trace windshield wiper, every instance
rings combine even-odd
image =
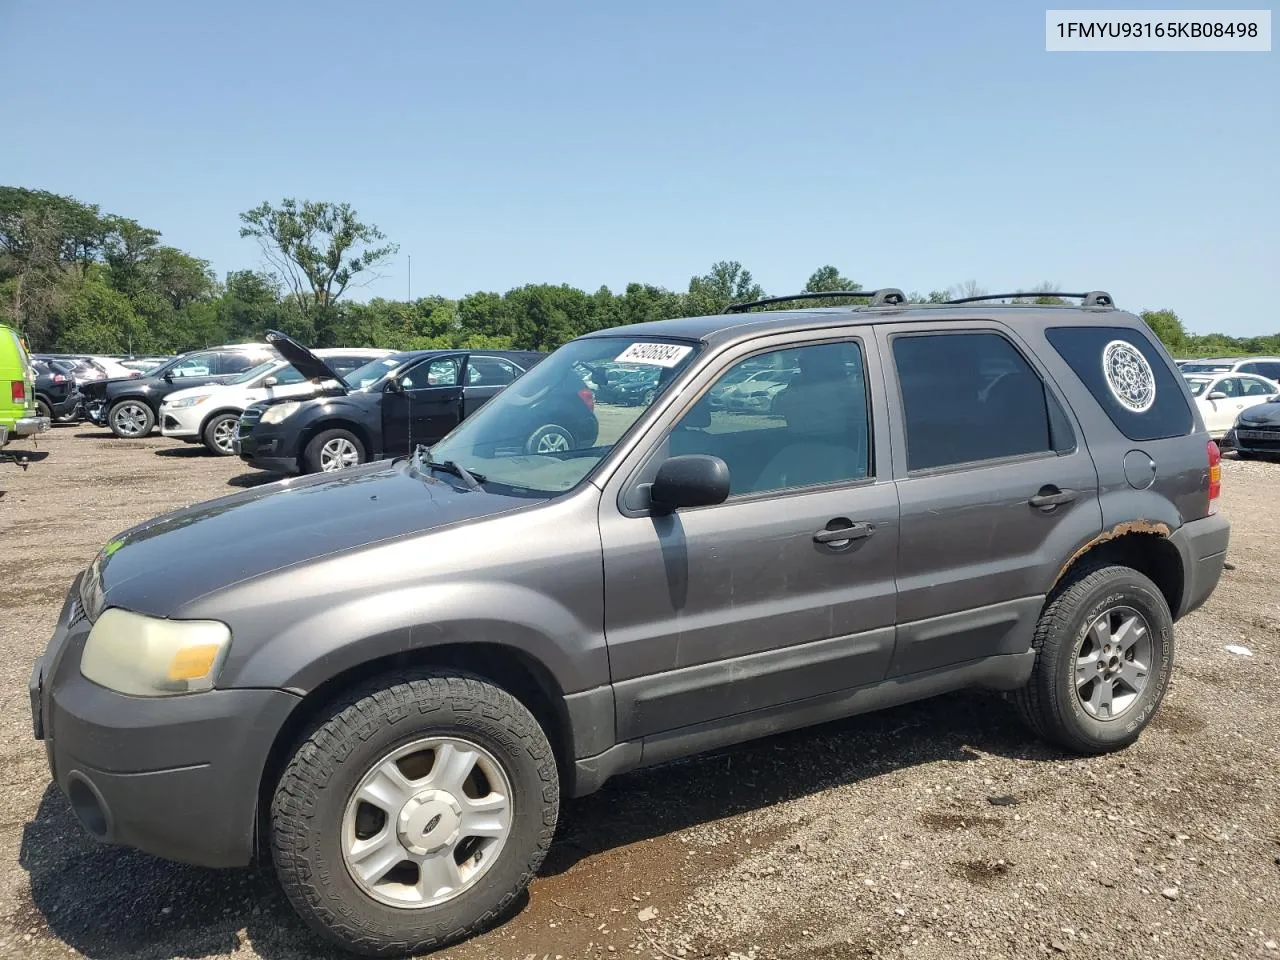
[[[480,489],[482,484],[486,481],[485,475],[471,471],[452,460],[437,461],[432,456],[429,450],[423,446],[419,446],[413,454],[412,461],[415,466],[420,465],[456,476],[462,480],[470,490]]]

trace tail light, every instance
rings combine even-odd
[[[51,378],[55,384],[59,384],[67,382],[67,377],[62,374],[56,374]]]
[[[13,404],[18,404],[25,405],[26,401],[26,390],[25,381],[21,380],[15,380],[11,382],[11,399]]]
[[[1221,493],[1221,456],[1220,449],[1215,441],[1209,440],[1207,446],[1209,481],[1208,497],[1209,507],[1209,513],[1215,513],[1217,509],[1217,501]]]
[[[585,387],[578,392],[578,395],[590,411],[594,411],[595,394],[590,389]]]

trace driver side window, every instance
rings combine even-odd
[[[869,419],[862,352],[859,343],[851,341],[778,350],[748,358],[727,370],[674,427],[668,441],[668,455],[707,454],[721,458],[730,469],[731,496],[861,480],[870,476]]]
[[[458,382],[458,358],[441,358],[421,363],[414,367],[400,378],[401,385],[407,390],[419,389],[430,387],[456,386]]]

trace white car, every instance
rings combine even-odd
[[[211,384],[179,390],[168,395],[161,404],[159,420],[162,435],[202,443],[215,455],[227,456],[234,452],[232,445],[240,415],[251,404],[270,399],[308,396],[320,388],[283,359],[274,358],[252,368],[233,381],[224,385]],[[393,352],[385,349],[331,348],[312,351],[340,376],[344,376],[369,362]]]
[[[1268,402],[1280,395],[1280,383],[1259,376],[1233,373],[1221,374],[1183,373],[1211,438],[1220,439],[1230,432],[1241,411],[1255,405]]]
[[[1206,358],[1182,361],[1178,362],[1179,370],[1185,375],[1206,375],[1230,373],[1252,374],[1280,383],[1280,357],[1264,356],[1240,358]]]

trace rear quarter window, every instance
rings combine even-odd
[[[1123,434],[1132,441],[1147,441],[1185,435],[1191,432],[1194,421],[1182,384],[1161,353],[1144,334],[1133,327],[1059,327],[1046,330],[1046,337]]]

